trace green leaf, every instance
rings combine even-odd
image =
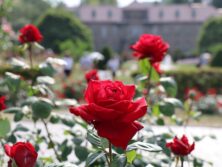
[[[81,162],[86,160],[88,156],[89,153],[86,147],[78,146],[76,146],[75,149],[75,154],[77,157]]]
[[[96,152],[98,153],[93,153],[89,154],[89,155],[86,160],[86,167],[88,167],[96,161],[101,158],[105,156],[105,153],[103,152]]]
[[[22,112],[17,112],[14,116],[14,121],[17,122],[21,120],[22,120],[23,116],[24,118],[24,113]]]
[[[22,108],[16,107],[10,107],[12,108],[8,108],[2,112],[7,113],[11,113],[9,114],[13,113],[14,114],[18,112],[22,112]]]
[[[108,148],[109,146],[109,141],[105,138],[100,138],[102,147],[104,148]]]
[[[63,124],[69,127],[73,127],[75,124],[75,122],[73,118],[71,117],[62,117],[61,120]]]
[[[184,107],[183,103],[178,99],[174,98],[164,98],[164,102],[166,102],[172,104],[174,107],[183,109]]]
[[[156,82],[160,81],[159,80],[159,75],[156,71],[151,65],[148,59],[143,59],[139,61],[139,66],[140,72],[146,76],[150,74],[150,76],[149,76],[151,81]]]
[[[126,154],[127,159],[127,163],[132,164],[133,161],[136,157],[136,151],[134,150],[129,150],[131,151],[127,151]]]
[[[170,103],[164,102],[160,102],[159,105],[159,111],[166,116],[170,116],[169,117],[173,115],[174,115],[175,110],[174,106]]]
[[[177,84],[173,78],[171,77],[162,77],[161,79],[160,77],[160,82],[162,86],[163,86],[166,91],[168,96],[170,96],[175,97],[177,95],[177,91],[178,87],[177,89]]]
[[[112,167],[125,167],[127,163],[127,159],[125,155],[116,155],[113,160],[111,166]]]
[[[54,78],[47,76],[41,76],[37,77],[37,82],[40,84],[53,85],[55,82]]]
[[[0,138],[2,138],[6,137],[6,136],[10,131],[11,130],[10,121],[6,118],[0,118]]]
[[[14,132],[19,131],[26,132],[30,130],[24,126],[20,124],[18,124],[13,131]]]
[[[96,146],[101,147],[101,143],[100,138],[91,131],[88,131],[87,134],[87,139],[91,144]]]
[[[46,167],[78,167],[75,165],[70,163],[64,162],[62,163],[55,163],[44,166]]]
[[[50,118],[50,122],[54,124],[58,123],[60,121],[60,117],[58,115],[54,114],[52,114]]]
[[[135,142],[135,143],[128,145],[127,149],[128,151],[133,150],[138,150],[136,149],[152,152],[158,152],[162,151],[162,148],[156,145],[148,143],[140,142]]]
[[[32,104],[32,108],[33,116],[37,118],[41,118],[43,119],[48,118],[52,110],[52,108],[51,104],[48,103],[44,101],[40,100],[37,101]]]
[[[65,146],[64,144],[64,148],[63,146],[61,157],[63,161],[66,161],[69,154],[71,154],[72,150],[72,147],[66,144]]]

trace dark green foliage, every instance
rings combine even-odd
[[[220,0],[213,0],[212,3],[212,5],[218,8],[222,8],[222,1]]]
[[[82,5],[83,4],[94,5],[117,5],[117,0],[81,0]]]
[[[43,0],[18,0],[12,3],[12,9],[10,13],[9,11],[8,17],[11,24],[12,22],[13,27],[17,30],[24,26],[26,24],[34,23],[39,17],[51,7],[49,3],[47,1]]]
[[[163,3],[172,4],[182,4],[187,3],[190,1],[186,0],[163,0]]]
[[[90,30],[77,19],[72,13],[59,9],[49,10],[45,15],[42,16],[38,22],[38,26],[40,30],[44,37],[43,43],[42,44],[44,47],[53,49],[56,53],[60,53],[65,50],[68,52],[72,52],[70,54],[75,54],[73,53],[72,53],[74,47],[78,51],[77,47],[78,48],[83,50],[77,52],[82,55],[83,51],[88,51],[92,49],[92,43],[91,34]],[[61,46],[62,42],[64,44]],[[84,45],[84,47],[80,46]]]
[[[222,67],[222,44],[217,44],[219,45],[216,45],[210,49],[210,50],[213,55],[212,61],[211,62],[211,66],[216,67]]]
[[[110,49],[112,48],[106,47],[104,47],[101,51],[102,55],[104,55],[104,60],[98,62],[98,68],[101,69],[105,69],[106,67],[106,65],[110,58],[111,60],[113,53],[114,52]]]
[[[170,71],[166,73],[169,76],[175,77],[174,78],[177,83],[178,87],[178,91],[177,95],[179,99],[184,99],[184,93],[186,88],[191,88],[195,87],[199,90],[204,93],[206,93],[208,89],[213,88],[214,88],[220,93],[222,86],[222,70],[217,68],[208,68],[204,69],[201,69],[185,71],[181,70],[175,71]]]
[[[205,23],[202,28],[200,34],[198,44],[198,48],[200,52],[208,51],[209,49],[210,48],[217,44],[222,44],[222,18],[220,17],[216,17],[218,18],[212,18]]]

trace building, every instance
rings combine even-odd
[[[208,5],[196,4],[172,5],[167,5],[151,3],[139,3],[135,2],[130,5],[126,7],[122,8],[111,6],[80,6],[74,9],[75,14],[80,18],[80,20],[90,27],[93,33],[94,40],[95,50],[101,50],[103,47],[108,46],[112,47],[116,51],[121,52],[125,50],[129,50],[129,46],[137,40],[141,34],[146,33],[158,34],[162,36],[171,46],[171,52],[178,49],[185,52],[190,53],[195,49],[197,40],[201,25],[208,19],[214,16],[218,16],[219,14],[218,10],[213,7]]]

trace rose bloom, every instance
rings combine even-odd
[[[89,71],[85,74],[85,78],[88,84],[91,80],[99,80],[98,71],[95,69]]]
[[[0,99],[0,111],[1,111],[5,109],[6,109],[6,107],[5,100],[6,100],[5,96],[1,96]]]
[[[160,36],[155,35],[151,34],[142,34],[139,39],[136,43],[131,46],[131,49],[134,50],[134,56],[140,59],[149,58],[149,59],[151,63],[152,64],[157,62],[161,62],[163,60],[164,56],[169,48],[169,44],[164,41],[163,40]]]
[[[186,88],[185,91],[185,96],[186,100],[188,98],[194,99],[192,100],[197,101],[201,99],[204,95],[202,92],[197,89],[198,88],[192,87],[194,88]]]
[[[36,162],[37,158],[38,155],[33,146],[33,145],[28,142],[18,142],[12,146],[9,146],[7,143],[4,147],[6,154],[10,157],[10,161],[8,163],[8,167],[12,167],[12,160],[14,160],[14,161],[18,167],[34,167]]]
[[[22,28],[19,30],[20,34],[18,39],[20,43],[25,44],[23,43],[36,42],[41,42],[43,38],[42,34],[40,32],[37,27],[31,24],[27,24],[29,25],[26,25]]]
[[[167,146],[175,155],[180,156],[186,156],[191,153],[194,150],[195,144],[194,142],[191,146],[189,143],[188,138],[184,135],[183,134],[182,138],[179,139],[176,135],[176,137],[174,137],[173,142],[170,142],[166,144],[166,148]]]
[[[87,104],[76,107],[71,107],[70,112],[80,117],[90,124],[93,124],[99,136],[106,138],[116,147],[121,147],[122,149],[126,149],[127,145],[132,138],[136,133],[138,131],[144,127],[139,123],[140,122],[135,121],[145,115],[147,111],[147,107],[146,100],[143,98],[133,101],[133,99],[135,92],[135,85],[124,85],[122,82],[118,81],[113,82],[108,80],[102,81],[97,81],[93,80],[89,82],[89,83],[87,88],[85,92],[85,99]]]

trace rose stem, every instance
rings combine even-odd
[[[31,69],[33,67],[32,54],[32,44],[30,44],[29,47],[29,57]]]
[[[176,158],[176,162],[175,167],[179,166],[178,165],[179,159],[178,155]]]
[[[112,162],[112,145],[110,141],[109,143],[109,157],[110,161],[109,165],[111,166]]]
[[[181,163],[181,167],[185,166],[184,165],[184,161],[183,157],[180,157]]]
[[[149,90],[151,86],[151,82],[150,84],[151,81],[152,69],[153,68],[150,62],[150,67],[148,75],[148,85],[147,90],[149,94]],[[149,61],[148,59],[147,61]]]
[[[52,146],[52,148],[56,156],[57,160],[61,161],[60,158],[60,157],[57,152],[55,148],[55,145],[51,137],[51,135],[49,131],[48,126],[44,119],[41,119],[45,127],[49,141],[49,142]]]

